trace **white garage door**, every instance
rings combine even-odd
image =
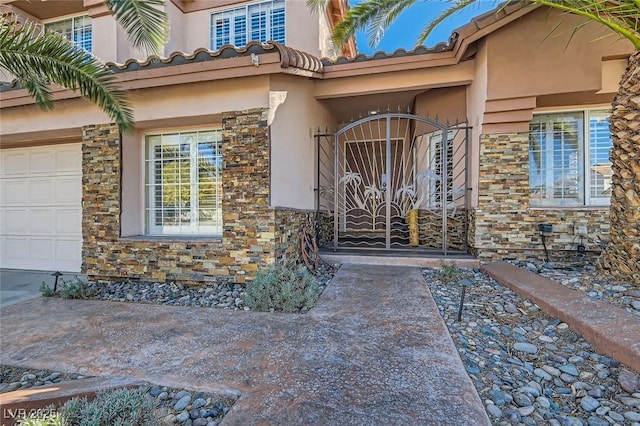
[[[4,149],[0,151],[0,267],[7,268],[80,272],[82,242],[81,219],[82,168],[81,143],[26,148]]]

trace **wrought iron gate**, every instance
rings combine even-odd
[[[470,127],[461,124],[445,125],[429,118],[403,113],[389,113],[370,116],[345,126],[335,134],[317,134],[318,152],[317,200],[320,241],[334,248],[435,250],[446,255],[449,251],[466,251],[468,208],[467,143]]]

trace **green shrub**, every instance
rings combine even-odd
[[[60,410],[66,425],[73,426],[110,426],[114,425],[125,426],[154,426],[160,423],[155,414],[155,402],[147,396],[146,388],[137,389],[120,389],[98,392],[94,400],[89,401],[85,398],[75,398],[66,402]]]
[[[453,261],[448,264],[442,260],[440,263],[440,268],[435,274],[435,278],[443,284],[456,283],[469,275],[469,272],[461,269],[456,265]]]
[[[40,286],[39,289],[40,292],[43,297],[51,297],[55,294],[52,288],[51,288],[43,281]]]
[[[281,265],[275,265],[265,271],[260,271],[254,280],[246,286],[244,302],[254,310],[263,311],[299,312],[311,309],[317,300],[321,291],[320,287],[315,277],[302,267],[295,272]]]
[[[72,280],[68,281],[63,280],[62,284],[60,288],[60,297],[64,299],[83,299],[89,297],[89,294],[87,286],[84,282],[77,277],[74,277]]]

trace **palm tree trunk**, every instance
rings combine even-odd
[[[614,100],[611,118],[612,149],[610,155],[613,170],[610,214],[611,226],[611,239],[598,261],[598,268],[615,279],[640,287],[640,51],[632,55],[621,81],[619,90]]]

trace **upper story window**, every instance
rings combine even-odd
[[[191,131],[146,135],[146,227],[148,235],[170,235],[193,234],[222,236],[222,132],[218,130],[195,130]]]
[[[572,207],[602,205],[608,205],[610,201],[612,172],[609,157],[611,142],[608,118],[610,113],[605,110],[584,110],[578,111],[534,115],[530,128],[529,158],[530,202],[531,207]]]
[[[285,0],[273,0],[248,5],[237,8],[220,11],[211,15],[211,49],[218,50],[223,46],[229,44],[239,47],[246,45],[249,41],[258,41],[264,43],[270,40],[285,44]]]
[[[52,22],[44,24],[46,29],[58,32],[71,41],[77,46],[89,52],[92,52],[92,29],[91,18],[85,15]]]

